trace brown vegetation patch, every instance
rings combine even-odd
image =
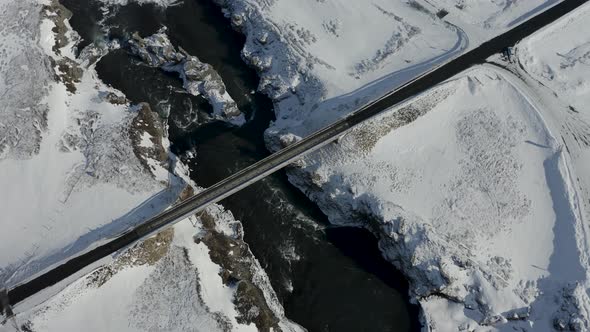
[[[428,98],[419,98],[410,104],[377,119],[357,127],[350,132],[350,136],[356,147],[361,153],[365,155],[369,153],[380,139],[391,132],[391,131],[411,123],[431,110],[437,105],[439,101],[443,100],[453,92],[452,87],[441,87],[431,92]]]
[[[104,100],[114,105],[126,105],[128,102],[127,98],[124,96],[120,96],[112,92],[108,92],[104,97]]]
[[[55,25],[52,29],[54,36],[55,42],[52,49],[56,56],[62,56],[60,49],[64,47],[70,42],[67,37],[68,28],[66,22],[71,18],[72,14],[67,8],[62,5],[56,0],[52,0],[49,5],[44,5],[43,8],[44,18],[51,20]],[[83,74],[83,71],[74,60],[66,57],[61,57],[58,59],[53,61],[54,66],[58,68],[57,78],[65,84],[68,91],[72,93],[76,92],[76,83],[79,83]]]
[[[106,283],[114,274],[127,267],[147,265],[155,265],[158,261],[164,257],[169,250],[174,234],[173,228],[169,228],[139,243],[133,247],[126,251],[118,257],[110,264],[104,266],[94,271],[86,278],[88,286],[100,287]]]
[[[57,61],[58,74],[57,75],[60,80],[65,84],[67,90],[71,93],[76,93],[76,83],[80,83],[83,75],[83,71],[78,65],[75,61],[68,58],[62,58]]]
[[[65,22],[71,18],[73,14],[57,0],[52,0],[49,5],[44,5],[43,8],[45,14],[45,18],[47,18],[53,21],[55,25],[52,29],[52,31],[55,35],[55,43],[52,47],[52,49],[56,54],[61,55],[60,49],[70,43],[66,35],[69,30]]]
[[[165,132],[164,131],[163,125],[157,113],[153,112],[148,103],[142,103],[137,106],[139,111],[137,115],[133,120],[130,128],[129,133],[133,148],[135,154],[145,168],[153,174],[153,170],[146,159],[151,159],[155,160],[164,166],[168,160],[167,150],[162,146],[162,140]],[[148,147],[144,146],[141,146],[142,141],[142,137],[145,133],[149,134],[152,145]]]

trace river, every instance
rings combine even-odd
[[[367,230],[330,227],[326,218],[316,206],[288,182],[284,172],[279,172],[223,200],[221,204],[243,223],[245,240],[267,273],[288,317],[311,331],[419,331],[418,308],[409,303],[407,283],[401,274],[382,258],[375,239]],[[171,41],[215,68],[224,80],[228,91],[250,120],[241,128],[228,126],[222,123],[194,123],[190,121],[211,110],[205,99],[184,94],[178,77],[141,65],[123,50],[113,51],[98,63],[97,70],[102,80],[125,93],[133,103],[148,101],[154,110],[170,109],[169,134],[173,152],[181,156],[188,150],[196,151],[196,157],[184,160],[191,168],[191,177],[201,186],[206,187],[269,154],[264,145],[263,134],[273,116],[271,100],[255,92],[259,77],[239,58],[244,37],[230,28],[228,21],[210,0],[186,0],[180,4],[164,9],[149,5],[130,4],[119,8],[117,14],[105,21],[110,28],[109,38],[124,38],[136,30],[144,37],[165,26]],[[96,39],[105,38],[98,25],[102,15],[99,6],[92,0],[61,0],[74,13],[71,24],[84,39],[83,46]]]

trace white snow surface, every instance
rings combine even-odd
[[[420,4],[434,12],[438,12],[442,10],[449,12],[444,18],[463,27],[472,40],[480,39],[478,40],[487,39],[498,34],[498,33],[521,23],[525,21],[529,18],[547,9],[560,2],[559,0],[530,0],[524,1],[510,0],[418,0],[415,2]]]
[[[141,135],[141,141],[139,145],[139,146],[148,148],[153,146],[152,137],[149,133],[145,132]]]
[[[588,225],[590,221],[590,148],[590,72],[590,38],[586,32],[587,18],[590,13],[590,5],[587,4],[571,15],[561,20],[554,25],[538,32],[518,45],[516,52],[520,66],[515,66],[519,73],[536,92],[539,99],[546,105],[547,115],[554,127],[554,132],[559,132],[566,146],[571,160],[572,176],[577,192],[577,203],[583,215],[584,225]]]
[[[0,13],[2,20],[0,27],[0,71],[2,79],[0,79],[0,140],[0,160],[9,157],[17,159],[27,158],[38,151],[41,138],[41,131],[47,128],[47,104],[43,100],[48,91],[48,83],[51,73],[49,61],[43,54],[43,50],[39,47],[29,48],[30,40],[39,40],[39,28],[38,24],[40,14],[38,8],[33,6],[31,1],[1,1],[0,6]]]
[[[554,132],[559,135],[567,152],[566,157],[568,175],[570,179],[571,203],[575,208],[575,225],[576,241],[582,265],[586,267],[590,265],[590,167],[590,110],[588,106],[590,99],[590,37],[587,33],[587,18],[590,13],[590,4],[585,4],[580,9],[530,37],[519,44],[516,49],[518,64],[511,69],[534,91],[535,96],[543,106],[544,116]],[[564,314],[559,319],[559,325],[570,325],[581,326],[580,330],[590,330],[590,284],[587,267],[585,278],[570,288],[567,307],[574,306],[579,313],[571,318]]]

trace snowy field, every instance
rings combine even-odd
[[[579,195],[578,199],[585,226],[590,220],[590,153],[590,94],[590,38],[586,32],[587,18],[590,13],[590,5],[585,5],[576,13],[562,20],[553,26],[541,31],[518,45],[517,50],[519,65],[515,70],[519,72],[536,91],[537,98],[547,106],[546,117],[551,120],[555,132],[559,132],[565,144],[571,160],[572,176]]]
[[[490,68],[478,67],[424,94],[411,103],[386,113],[352,131],[336,143],[303,159],[304,167],[290,171],[290,180],[317,202],[333,223],[367,227],[380,235],[382,251],[387,258],[403,270],[410,279],[413,296],[421,303],[430,327],[436,331],[448,331],[458,327],[496,326],[500,329],[518,327],[534,327],[535,332],[550,329],[562,303],[553,301],[553,297],[566,290],[570,282],[584,281],[587,265],[580,262],[580,253],[576,243],[576,212],[571,202],[571,184],[564,160],[564,151],[546,126],[535,102],[501,74]]]

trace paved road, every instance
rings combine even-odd
[[[92,263],[159,231],[203,209],[208,205],[217,202],[289,164],[295,160],[335,140],[356,125],[446,80],[476,64],[483,63],[489,57],[500,52],[506,47],[514,45],[520,40],[578,7],[589,0],[566,0],[561,3],[472,50],[465,53],[396,89],[379,99],[363,107],[350,115],[286,148],[273,154],[216,184],[138,226],[132,230],[93,250],[75,258],[39,276],[8,291],[9,303],[13,305],[34,294],[66,278]]]

